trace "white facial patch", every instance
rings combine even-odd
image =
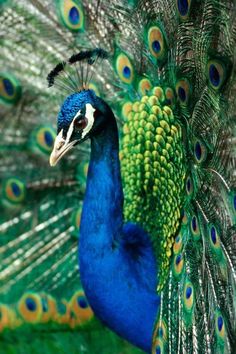
[[[57,149],[58,151],[61,147],[61,146],[65,144],[65,141],[63,137],[63,130],[61,130],[57,136],[55,140],[54,145],[55,147],[56,145]]]
[[[95,110],[91,104],[86,104],[86,111],[85,116],[88,121],[88,123],[84,130],[83,130],[82,134],[82,138],[84,138],[88,133],[91,129],[94,123],[94,114]]]
[[[76,118],[80,115],[81,111],[82,110],[79,110],[76,115],[73,119],[71,123],[67,132],[66,141],[67,144],[70,140],[71,136],[73,132],[74,126],[74,122]]]
[[[82,139],[86,136],[91,129],[94,123],[94,114],[95,110],[91,104],[86,104],[86,108],[85,117],[87,119],[88,123],[87,125],[82,132]],[[74,129],[74,122],[81,113],[81,110],[79,110],[73,119],[68,129],[66,138],[65,143],[69,143],[71,137]]]

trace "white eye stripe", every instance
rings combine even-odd
[[[86,127],[84,129],[82,133],[82,138],[84,138],[88,133],[91,129],[93,127],[94,121],[94,114],[95,110],[91,104],[86,104],[86,111],[85,116],[87,119],[88,123]]]
[[[82,110],[79,110],[73,120],[73,121],[80,115],[81,111]]]
[[[85,108],[86,108],[85,116],[88,122],[87,126],[86,126],[82,132],[82,138],[84,138],[88,133],[91,129],[94,123],[94,114],[95,110],[91,104],[86,104]],[[74,127],[74,122],[78,117],[81,113],[81,110],[79,110],[76,114],[71,123],[67,132],[66,141],[64,142],[68,143],[73,133]]]
[[[81,113],[81,110],[79,110],[73,119],[71,123],[67,132],[66,141],[67,142],[69,142],[74,129],[74,122]]]
[[[76,115],[75,117],[71,123],[67,132],[66,141],[67,144],[70,140],[71,136],[73,132],[74,126],[74,121],[77,117]],[[77,114],[78,116],[78,113]]]

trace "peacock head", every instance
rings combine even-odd
[[[106,103],[96,95],[94,91],[88,89],[93,73],[90,69],[98,62],[100,64],[104,59],[108,59],[108,53],[99,47],[92,50],[83,51],[72,55],[69,59],[58,64],[48,75],[47,79],[49,87],[53,86],[56,83],[60,89],[69,88],[74,92],[67,97],[61,107],[58,117],[58,134],[55,140],[54,147],[50,157],[50,165],[55,166],[60,159],[70,150],[76,145],[84,141],[102,129],[107,118],[110,109]],[[75,64],[79,63],[79,69]]]
[[[85,90],[78,93],[74,93],[66,98],[62,106],[58,115],[57,130],[58,135],[55,140],[54,147],[50,157],[50,165],[54,167],[62,157],[77,144],[81,143],[99,132],[105,124],[107,115],[107,106],[103,100],[96,96],[93,90]]]

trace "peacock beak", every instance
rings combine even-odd
[[[50,156],[49,162],[51,166],[55,166],[60,159],[70,150],[74,147],[73,146],[78,142],[76,140],[71,142],[70,142],[66,140],[62,137],[62,131],[61,131],[56,138],[55,141],[54,145],[53,150]]]

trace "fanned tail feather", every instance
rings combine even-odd
[[[158,291],[161,297],[161,303],[153,334],[153,353],[233,353],[236,343],[236,255],[235,110],[235,46],[236,38],[235,5],[232,0],[144,1],[68,1],[68,9],[63,1],[30,0],[19,2],[3,2],[0,18],[0,42],[2,46],[0,61],[5,69],[0,72],[0,98],[2,102],[0,129],[1,187],[0,250],[1,254],[0,279],[1,312],[0,331],[21,326],[25,319],[19,308],[28,296],[42,311],[35,320],[42,330],[46,315],[42,307],[46,300],[55,305],[48,318],[55,322],[52,326],[54,331],[67,324],[67,329],[81,325],[75,300],[80,282],[77,261],[77,236],[85,184],[89,149],[87,144],[80,148],[79,165],[75,153],[53,170],[49,169],[48,159],[56,133],[53,123],[64,91],[68,93],[74,85],[74,75],[80,76],[82,87],[91,88],[109,103],[116,114],[121,143],[120,158],[125,195],[124,215],[127,220],[141,224],[151,235],[160,271]],[[74,60],[78,52],[101,47],[109,53],[109,58],[97,69],[77,63],[74,70],[68,59]],[[54,90],[46,89],[46,77],[59,62],[48,83],[54,84],[54,73],[60,70],[62,74]],[[72,339],[69,331],[61,345]],[[70,6],[74,6],[74,16],[70,17]],[[65,312],[60,314],[60,302]],[[91,321],[92,311],[87,319]]]

